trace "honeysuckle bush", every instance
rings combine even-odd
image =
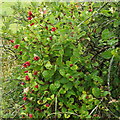
[[[74,119],[93,118],[99,118],[108,116],[111,117],[119,117],[119,92],[118,87],[120,71],[119,66],[120,55],[119,42],[120,37],[119,34],[119,12],[118,8],[119,2],[107,3],[100,2],[100,3],[87,2],[83,3],[61,2],[49,2],[37,3],[33,2],[29,6],[24,8],[18,3],[12,7],[15,15],[7,17],[3,16],[3,20],[4,25],[2,28],[3,45],[9,42],[9,50],[13,53],[18,64],[13,71],[10,83],[14,85],[9,89],[16,88],[10,95],[4,95],[4,98],[14,97],[15,105],[13,105],[16,111],[11,113],[11,117],[24,118],[68,118]],[[14,32],[9,29],[9,26],[14,23],[17,23],[20,28]]]

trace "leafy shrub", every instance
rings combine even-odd
[[[112,100],[118,100],[118,94],[114,95],[115,92],[120,92],[114,87],[118,87],[119,73],[115,74],[114,70],[115,71],[119,71],[119,49],[118,47],[119,43],[119,37],[118,28],[119,24],[118,17],[118,3],[63,3],[53,2],[51,3],[47,2],[45,3],[41,3],[40,6],[36,3],[31,3],[31,6],[28,8],[20,8],[20,3],[13,7],[15,13],[16,13],[14,21],[19,24],[19,29],[14,34],[9,28],[10,23],[7,22],[14,19],[9,17],[5,22],[5,26],[1,29],[3,30],[2,36],[6,41],[11,43],[10,49],[14,51],[17,58],[18,63],[18,67],[15,68],[13,72],[14,74],[13,76],[16,81],[18,90],[14,93],[16,97],[18,109],[18,113],[13,117],[26,118],[69,118],[73,119],[78,118],[96,118],[105,117],[108,113],[109,109],[113,110],[114,106],[118,111],[118,104],[112,105],[113,104]],[[114,112],[108,116],[113,117],[116,111],[112,111]],[[108,102],[112,107],[109,108]],[[99,112],[94,110],[99,109]],[[93,112],[97,112],[94,115]],[[17,5],[19,6],[17,9]],[[111,80],[115,82],[111,82]]]

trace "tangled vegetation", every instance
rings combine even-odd
[[[119,85],[120,69],[120,36],[119,32],[120,16],[119,2],[81,2],[77,3],[67,2],[46,2],[38,3],[32,2],[28,7],[21,7],[21,3],[17,3],[11,8],[14,10],[13,15],[3,16],[2,37],[2,42],[5,55],[12,57],[12,70],[10,76],[3,78],[3,100],[2,105],[3,107],[2,118],[38,118],[42,119],[44,118],[48,119],[50,118],[54,119],[63,118],[73,119],[100,118],[119,118],[120,113],[119,110],[120,105],[119,101],[120,97]],[[11,24],[18,24],[18,28],[14,33],[10,28]]]

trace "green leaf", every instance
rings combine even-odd
[[[120,24],[120,20],[115,20],[114,23],[114,27],[118,27]]]
[[[111,14],[109,12],[111,11],[107,10],[101,10],[101,13],[105,15],[106,16],[111,16]]]
[[[74,64],[79,61],[79,57],[75,55],[73,55],[72,57],[71,55],[70,61]]]
[[[59,50],[59,54],[62,55],[64,55],[64,49],[60,49],[62,50]]]
[[[66,65],[69,67],[71,63],[72,65],[72,62],[70,61],[66,61]]]
[[[80,33],[79,38],[86,35],[86,32],[84,31]]]
[[[38,83],[42,85],[44,85],[44,82],[40,80],[37,80]]]
[[[53,85],[55,84],[51,84],[50,87],[50,89],[52,92],[56,90],[57,88]]]
[[[73,70],[77,70],[78,68],[78,66],[76,65],[74,65],[69,69]]]
[[[71,116],[68,114],[64,114],[65,119],[66,118],[69,118]]]
[[[55,95],[53,95],[55,94],[51,95],[51,99],[54,99]]]
[[[72,90],[68,90],[68,93],[67,91],[66,97],[68,97],[68,98],[72,95],[76,95],[74,91]]]
[[[65,70],[64,69],[60,69],[59,72],[62,76],[65,76]]]
[[[74,49],[73,51],[73,55],[78,57],[79,55],[80,57],[80,50],[78,49]]]
[[[58,66],[62,66],[63,65],[62,60],[62,56],[59,56],[56,61],[56,63]]]
[[[101,56],[106,59],[110,59],[112,57],[111,50],[112,49],[109,49],[105,51],[106,52],[101,53]]]
[[[101,92],[99,88],[95,87],[93,88],[92,89],[92,94],[96,97],[98,98],[100,96]]]
[[[68,82],[69,82],[69,80],[65,78],[62,78],[58,81],[60,81],[60,83],[64,84]]]
[[[31,78],[29,79],[33,79],[32,73],[28,73],[28,76]]]
[[[42,74],[44,78],[50,78],[54,75],[54,71],[52,70],[45,70],[45,72],[44,70]]]
[[[69,98],[69,101],[72,103],[74,103],[74,98]]]
[[[68,89],[72,89],[73,85],[73,83],[71,82],[66,83],[68,84],[63,85],[64,88],[68,90]]]
[[[64,106],[62,109],[62,112],[66,112],[67,110]]]
[[[27,61],[28,60],[27,53],[26,53],[22,56],[22,60]]]
[[[62,88],[60,91],[60,94],[65,94],[66,92],[66,90]]]
[[[71,56],[72,55],[72,51],[68,46],[65,50],[65,51],[64,55],[67,56]]]
[[[103,78],[102,80],[99,76],[95,75],[92,75],[92,78],[93,80],[98,82],[101,83],[103,82]]]
[[[106,40],[110,38],[111,36],[111,34],[108,29],[106,29],[102,31],[102,39]]]
[[[108,92],[110,91],[105,91],[101,94],[103,94],[103,96],[105,96],[111,93]]]
[[[60,86],[60,82],[59,81],[55,81],[54,86],[54,87],[59,88]]]
[[[107,43],[112,46],[116,44],[118,41],[118,39],[110,39],[112,40],[108,40]]]
[[[45,66],[47,69],[52,69],[52,66],[49,60]]]

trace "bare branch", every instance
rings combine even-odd
[[[57,116],[56,117],[57,109],[57,96],[56,94],[55,101],[55,120]]]
[[[89,115],[93,115],[92,114],[98,107],[102,102],[103,100],[103,98],[102,98],[98,105],[91,111]]]
[[[87,21],[88,20],[92,17],[96,16],[97,14],[98,16],[98,12],[104,7],[108,4],[108,3],[109,2],[105,3],[101,6],[100,7],[98,10],[89,17],[83,21],[77,26],[80,27],[80,25]]]
[[[110,80],[111,68],[113,62],[114,56],[115,55],[113,55],[110,61],[110,64],[108,70],[108,79],[107,80],[108,90],[110,93]],[[111,99],[113,98],[111,97],[110,97]]]
[[[120,119],[120,117],[116,115],[106,106],[105,106],[110,113],[116,118]]]
[[[69,114],[74,115],[79,117],[81,116],[75,113],[69,112],[58,112],[56,113],[52,113],[46,116],[48,117],[55,114]]]

